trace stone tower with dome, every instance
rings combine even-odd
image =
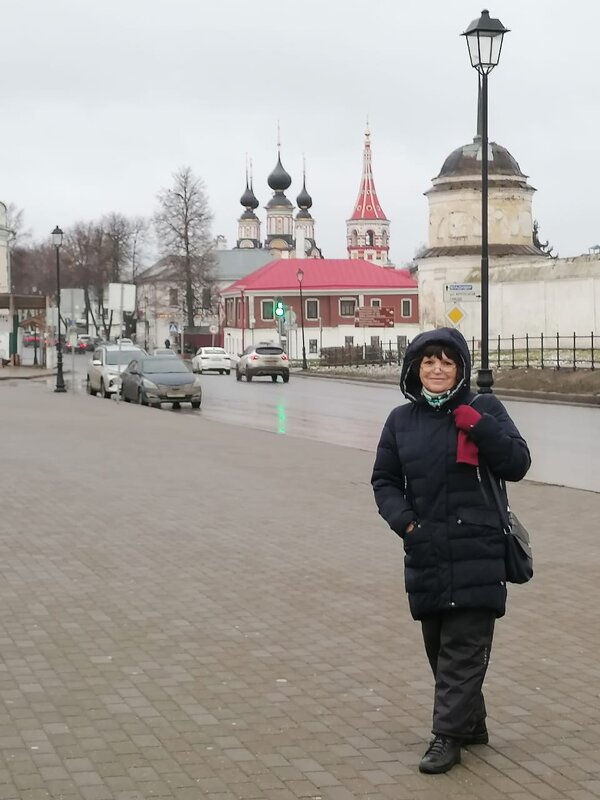
[[[452,151],[445,160],[430,189],[425,192],[429,205],[428,245],[417,259],[420,302],[421,325],[425,329],[449,324],[449,308],[445,298],[445,285],[480,282],[481,236],[481,138],[478,134],[472,141]],[[531,275],[531,267],[548,267],[549,255],[540,248],[534,234],[532,203],[535,188],[531,186],[516,160],[506,148],[495,142],[490,142],[488,148],[489,187],[488,194],[489,213],[490,297],[493,306],[493,284],[508,281],[519,281]],[[461,311],[464,315],[457,325],[466,336],[479,338],[480,320],[480,303],[466,303]],[[491,308],[490,331],[496,334],[501,321]]]

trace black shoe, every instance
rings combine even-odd
[[[461,759],[461,741],[447,736],[435,735],[428,748],[419,765],[419,771],[423,773],[432,774],[437,774],[447,772],[456,764],[460,763]]]
[[[464,746],[483,744],[488,744],[489,740],[488,732],[486,727],[485,720],[482,720],[477,723],[468,737],[464,738],[462,742]]]

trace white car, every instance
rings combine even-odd
[[[120,390],[120,374],[136,356],[147,355],[143,349],[132,344],[122,344],[120,349],[118,345],[101,345],[94,352],[88,368],[87,379],[87,392],[94,396],[99,393],[106,398]]]
[[[222,347],[200,347],[192,360],[192,371],[199,374],[210,371],[216,371],[220,374],[230,374],[231,368],[231,364],[230,357]]]

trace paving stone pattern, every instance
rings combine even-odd
[[[530,483],[514,487],[514,504],[534,533],[537,575],[531,585],[511,589],[508,616],[498,624],[486,690],[492,744],[463,750],[463,764],[444,776],[421,776],[416,768],[429,737],[432,685],[417,623],[411,622],[402,585],[402,544],[376,515],[369,484],[372,453],[208,422],[198,413],[162,412],[80,396],[56,395],[43,385],[7,382],[0,387],[0,498],[0,800],[148,800],[152,798],[379,800],[514,800],[600,797],[600,689],[598,608],[600,604],[600,496]]]

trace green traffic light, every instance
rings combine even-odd
[[[275,306],[275,312],[274,312],[277,317],[283,317],[285,313],[285,307],[282,301],[281,300],[277,300]]]

